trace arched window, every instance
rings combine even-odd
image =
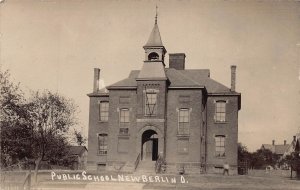
[[[148,60],[151,60],[149,61],[154,60],[158,60],[159,59],[159,55],[157,53],[153,52],[148,55]]]

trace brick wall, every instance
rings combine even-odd
[[[230,164],[232,170],[231,173],[236,173],[237,159],[238,125],[238,96],[214,96],[210,95],[207,99],[206,107],[203,104],[203,95],[201,90],[180,90],[170,89],[166,91],[166,81],[138,81],[138,86],[137,90],[110,90],[110,96],[104,96],[90,97],[89,139],[88,144],[89,149],[88,160],[88,169],[96,169],[97,164],[106,163],[108,170],[133,170],[134,164],[138,155],[141,151],[141,146],[142,134],[147,130],[153,130],[157,132],[158,136],[158,152],[164,152],[168,166],[167,168],[169,172],[177,172],[180,167],[184,166],[186,173],[198,173],[202,171],[202,166],[205,162],[205,153],[206,155],[207,173],[222,171],[220,169],[226,161]],[[158,90],[157,105],[157,115],[149,117],[144,115],[144,90],[150,88],[154,88]],[[190,111],[190,128],[189,135],[185,136],[178,136],[178,112],[180,108],[188,108]],[[130,113],[129,135],[119,135],[119,111],[123,108],[128,108]],[[215,112],[215,101],[222,100],[226,101],[226,122],[218,123],[214,121]],[[102,156],[97,154],[98,146],[97,133],[108,133],[108,156]],[[215,135],[225,135],[225,157],[216,157],[215,152]],[[99,101],[109,101],[109,122],[103,122],[99,121]],[[188,144],[188,152],[178,152],[178,144],[183,142]],[[167,120],[165,117],[165,111],[167,111]],[[165,105],[167,99],[167,106]]]
[[[172,171],[177,169],[184,164],[186,170],[191,170],[195,169],[200,172],[201,154],[201,144],[202,128],[203,128],[201,115],[203,110],[202,101],[202,90],[188,90],[168,90],[168,106],[167,108],[168,112],[166,140],[166,160],[169,165],[168,167],[168,171]],[[186,136],[178,135],[178,112],[180,108],[188,108],[190,111],[190,128],[189,135]],[[188,141],[188,151],[183,153],[184,152],[178,152],[178,145],[179,141]]]
[[[98,153],[98,134],[103,133],[109,134],[108,133],[108,123],[106,122],[101,122],[99,119],[99,105],[100,101],[108,101],[108,97],[106,96],[97,96],[95,97],[90,97],[89,121],[88,142],[88,150],[87,169],[90,170],[94,170],[97,168],[97,164],[100,163],[105,163],[106,161],[106,156],[100,155]]]
[[[238,96],[209,96],[207,102],[207,168],[208,172],[214,172],[219,169],[217,167],[223,167],[224,162],[227,162],[234,171],[232,172],[236,173],[237,161],[237,154],[238,132]],[[226,106],[226,121],[221,123],[215,122],[214,116],[215,114],[215,101],[219,100],[223,100],[227,101]],[[225,135],[225,157],[216,157],[215,152],[215,135]]]
[[[132,148],[136,146],[136,135],[137,131],[136,126],[136,114],[137,104],[136,100],[137,100],[136,90],[110,90],[110,104],[109,115],[110,113],[109,119],[108,132],[109,130],[108,145],[109,152],[108,157],[108,161],[113,168],[115,165],[126,164],[130,164],[134,162],[137,154],[136,149]],[[120,122],[119,117],[120,111],[123,107],[129,109],[129,119],[130,121],[128,126],[129,130],[128,135],[121,135],[119,132],[120,127],[119,122]]]

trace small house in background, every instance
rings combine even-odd
[[[274,141],[273,139],[272,144],[263,144],[261,148],[262,149],[269,150],[273,153],[274,153],[279,156],[281,157],[287,150],[290,146],[290,144],[287,144],[285,139],[283,144],[275,144],[275,139]]]
[[[87,152],[88,152],[86,147],[84,146],[70,146],[70,149],[68,155],[69,160],[71,163],[70,167],[74,170],[82,170],[86,169],[87,161]]]
[[[293,139],[291,143],[284,153],[283,156],[283,158],[287,156],[287,155],[291,155],[291,153],[296,151],[300,151],[300,133],[297,133],[294,137],[293,135]]]

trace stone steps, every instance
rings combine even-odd
[[[140,161],[139,165],[138,166],[136,172],[135,170],[135,174],[155,174],[155,161]]]

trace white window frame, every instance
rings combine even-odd
[[[97,133],[98,147],[98,155],[107,155],[108,149],[108,135],[105,133],[99,133],[98,135]],[[101,144],[100,137],[104,138],[103,139],[103,142],[105,143]]]
[[[215,135],[215,156],[221,158],[227,157],[226,156],[226,136],[224,135]]]
[[[119,134],[122,135],[127,135],[129,134],[129,130],[130,116],[130,109],[128,108],[120,108],[119,115]],[[124,116],[121,114],[125,113],[124,114],[128,113],[127,117],[125,114]],[[124,112],[125,111],[127,112]]]
[[[226,111],[227,101],[225,100],[218,100],[216,101],[215,102],[215,113],[214,118],[215,122],[219,122],[220,123],[228,121],[226,119],[227,112]]]
[[[109,117],[109,101],[100,101],[99,104],[99,121],[103,122],[107,122]],[[107,104],[107,107],[104,107],[103,109],[103,104]],[[107,116],[102,116],[103,113],[106,113]]]
[[[191,109],[189,108],[179,108],[178,111],[178,127],[177,134],[180,135],[189,135],[190,133],[190,115]],[[181,116],[181,114],[184,110],[188,115],[187,114],[187,118],[183,118],[186,116]],[[182,126],[183,124],[183,129],[180,128],[182,128],[181,124]],[[180,131],[184,130],[183,131],[183,132]]]
[[[158,90],[156,89],[148,89],[144,90],[144,115],[147,116],[156,116],[158,112]],[[150,105],[149,101],[148,96],[146,95],[151,94],[155,95],[155,99],[156,99],[155,103],[150,102],[152,103]],[[151,111],[149,106],[151,105],[155,105],[153,106],[153,110]]]

